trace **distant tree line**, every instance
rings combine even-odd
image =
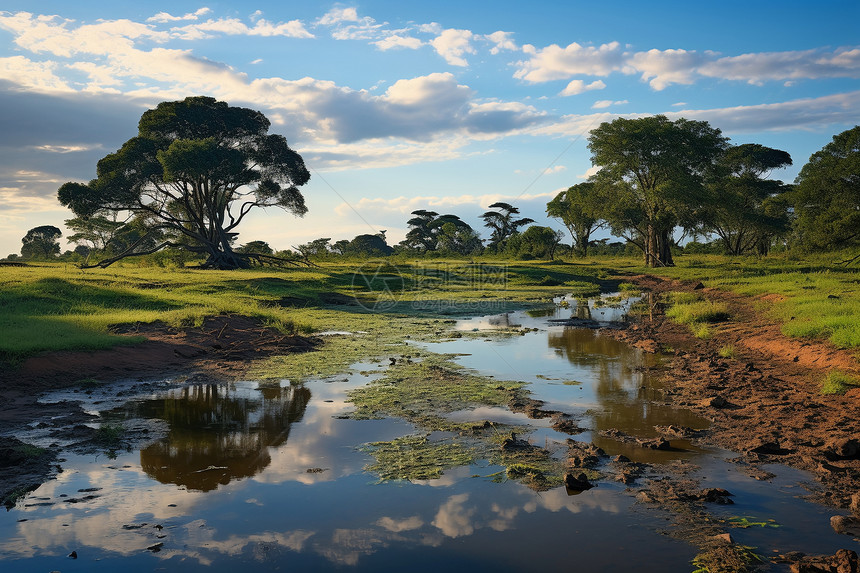
[[[72,260],[84,266],[107,266],[128,256],[147,256],[163,263],[183,264],[194,259],[204,268],[241,268],[268,262],[301,261],[338,257],[494,255],[525,259],[552,259],[557,257],[641,253],[647,266],[669,266],[678,251],[765,255],[773,249],[828,250],[860,246],[860,125],[845,131],[812,156],[791,185],[770,178],[773,171],[792,165],[792,158],[784,151],[753,143],[734,145],[707,122],[658,116],[607,121],[591,132],[587,142],[597,174],[558,193],[546,206],[546,215],[560,222],[571,236],[569,246],[562,233],[522,216],[515,205],[499,201],[479,217],[488,232],[487,240],[458,215],[421,209],[411,212],[404,241],[390,246],[383,230],[345,240],[322,238],[279,252],[262,240],[237,245],[238,226],[252,209],[275,206],[301,217],[307,210],[299,189],[310,177],[299,154],[289,148],[283,136],[268,134],[269,122],[261,113],[203,97],[191,97],[179,102],[164,102],[141,116],[138,135],[98,162],[97,178],[86,184],[70,182],[59,187],[58,199],[76,215],[65,222],[76,249],[60,254],[61,229],[48,225],[33,228],[22,238],[21,259]],[[621,240],[592,239],[600,228]]]

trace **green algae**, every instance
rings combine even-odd
[[[471,463],[481,458],[504,468],[504,475],[541,492],[563,484],[564,465],[549,450],[517,441],[511,432],[527,432],[527,428],[492,423],[486,420],[455,422],[447,414],[480,406],[505,407],[510,401],[526,395],[525,382],[501,381],[478,375],[454,363],[451,356],[424,352],[419,361],[398,361],[391,365],[382,377],[350,392],[348,396],[356,409],[348,416],[353,419],[372,419],[395,417],[408,421],[424,432],[446,432],[452,434],[440,440],[428,440],[427,435],[409,436],[386,442],[375,442],[362,448],[377,459],[365,469],[380,476],[382,480],[420,480],[437,478],[447,469]],[[505,447],[505,441],[516,441],[515,447]]]
[[[349,417],[356,419],[375,419],[385,417],[398,417],[431,431],[461,431],[475,427],[484,427],[484,423],[457,423],[446,418],[445,414],[480,406],[505,406],[515,394],[525,386],[524,382],[502,381],[474,374],[454,363],[451,356],[424,353],[418,362],[406,360],[397,362],[388,368],[385,376],[349,393],[349,400],[355,405],[355,410]]]
[[[470,446],[458,440],[452,439],[431,442],[426,435],[408,435],[389,441],[375,442],[364,445],[361,449],[373,455],[376,461],[365,466],[365,470],[378,475],[381,481],[418,481],[436,479],[442,476],[444,470],[473,463],[479,455],[479,448]]]

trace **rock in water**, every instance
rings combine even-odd
[[[589,482],[585,473],[580,473],[575,476],[568,472],[564,477],[564,484],[567,489],[573,491],[583,491],[591,488],[594,486]]]

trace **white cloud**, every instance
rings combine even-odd
[[[211,8],[203,7],[194,12],[186,14],[182,16],[173,16],[166,12],[161,12],[147,19],[148,22],[163,23],[179,21],[196,20],[201,16],[205,15],[211,12]]]
[[[156,30],[148,25],[127,20],[100,21],[95,24],[84,24],[71,30],[67,27],[73,22],[54,16],[36,16],[24,11],[13,15],[0,12],[0,29],[5,29],[15,34],[15,44],[21,48],[36,53],[48,53],[56,56],[69,57],[80,54],[108,55],[133,49],[135,41],[149,40],[156,42],[166,42],[169,38],[167,33]]]
[[[577,179],[587,179],[595,175],[600,171],[601,167],[599,166],[592,166],[583,174],[577,175]]]
[[[724,131],[737,133],[767,131],[781,131],[793,129],[820,129],[834,125],[855,125],[857,121],[857,109],[860,109],[860,91],[856,91],[815,98],[807,98],[771,104],[764,104],[715,109],[694,110],[688,109],[664,114],[671,118],[682,117],[690,119],[705,120]]]
[[[592,109],[604,109],[614,105],[622,105],[630,102],[627,100],[620,100],[616,101],[610,100],[600,100],[591,105]]]
[[[334,8],[317,21],[317,25],[326,26],[332,28],[331,34],[334,39],[341,40],[383,40],[386,34],[383,30],[385,24],[378,24],[372,17],[359,17],[356,7]]]
[[[0,80],[7,80],[16,83],[25,88],[46,92],[69,92],[73,91],[69,85],[55,74],[58,66],[53,62],[34,62],[22,56],[0,58]]]
[[[582,75],[604,77],[616,72],[628,75],[639,75],[657,92],[675,84],[689,85],[703,78],[712,78],[760,84],[767,81],[789,81],[801,79],[840,78],[860,78],[860,47],[845,47],[830,51],[823,49],[748,54],[722,57],[718,53],[710,51],[701,52],[682,49],[627,51],[616,41],[598,47],[586,46],[574,42],[564,48],[554,44],[540,49],[527,44],[521,49],[528,59],[517,63],[516,78],[535,83],[574,78]],[[572,83],[562,95],[574,95],[585,83]]]
[[[418,529],[424,526],[424,522],[418,515],[403,519],[394,519],[390,517],[381,517],[375,524],[389,531],[396,533]]]
[[[606,76],[615,71],[619,71],[623,65],[623,52],[620,44],[616,42],[605,44],[598,47],[581,45],[575,42],[564,48],[554,44],[539,50],[531,45],[523,45],[523,52],[529,55],[531,59],[517,63],[519,68],[513,77],[534,83],[565,79],[578,75]]]
[[[589,91],[605,89],[606,85],[603,81],[597,80],[587,84],[582,80],[572,80],[567,86],[559,95],[566,96],[577,95]]]
[[[829,53],[823,50],[789,51],[783,52],[753,53],[721,58],[706,63],[697,70],[703,76],[732,80],[743,81],[753,84],[758,84],[768,81],[775,81],[805,79],[838,78],[845,77],[860,78],[860,48],[841,48]]]
[[[345,8],[333,8],[317,21],[318,25],[332,26],[346,22],[356,22],[359,20],[356,8],[352,7]]]
[[[475,526],[473,522],[477,508],[473,507],[466,507],[465,504],[468,500],[469,494],[465,493],[451,496],[439,509],[432,523],[432,525],[438,528],[447,536],[453,538],[470,535],[474,532]]]
[[[512,39],[513,33],[501,31],[497,31],[483,37],[494,44],[490,51],[494,55],[499,53],[504,50],[509,51],[516,51],[519,49],[515,42]]]
[[[298,20],[275,24],[264,19],[257,20],[253,26],[249,26],[237,18],[222,19],[211,19],[204,22],[172,28],[170,32],[172,36],[189,41],[212,38],[221,35],[240,35],[270,37],[279,36],[297,38],[314,38],[313,34],[307,31],[303,23]]]
[[[627,61],[625,68],[625,73],[641,73],[642,81],[649,81],[650,86],[657,91],[662,90],[672,84],[690,84],[694,82],[696,70],[704,61],[704,56],[694,51],[678,50],[668,50],[662,51],[654,49],[645,52],[640,52],[632,55]]]
[[[417,38],[411,37],[406,37],[395,34],[393,34],[373,43],[381,50],[386,51],[392,49],[402,48],[405,49],[417,49],[424,45],[424,42]]]
[[[418,24],[418,30],[423,33],[435,35],[442,34],[443,28],[440,24],[435,22],[424,24]]]
[[[468,66],[468,62],[463,56],[466,54],[474,54],[477,52],[471,44],[473,36],[472,32],[468,30],[450,29],[445,29],[440,35],[433,39],[430,43],[440,56],[444,58],[448,64],[455,66],[464,67]]]

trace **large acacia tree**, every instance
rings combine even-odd
[[[36,258],[49,259],[54,257],[60,253],[60,246],[58,241],[62,234],[60,229],[51,225],[43,225],[29,230],[22,239],[22,244],[21,253],[23,258]]]
[[[795,228],[801,246],[817,249],[853,247],[860,244],[860,125],[834,136],[832,141],[811,156],[807,164],[803,166],[795,182],[794,207],[797,218]]]
[[[737,255],[755,251],[766,255],[773,237],[788,233],[789,223],[788,203],[784,196],[791,188],[780,181],[766,178],[772,170],[792,165],[792,159],[787,152],[756,144],[743,144],[729,147],[715,164],[709,177],[708,188],[712,195],[702,211],[702,227],[705,232],[713,232],[718,236],[728,254]]]
[[[587,256],[588,245],[591,234],[604,225],[601,216],[602,202],[597,191],[595,183],[585,182],[573,186],[561,192],[551,201],[547,203],[546,212],[549,217],[557,218],[561,220],[572,236],[574,252],[583,257]]]
[[[141,248],[149,237],[143,238],[118,255],[101,261],[96,265],[105,267],[124,257],[151,253],[166,247],[180,248],[206,257],[205,268],[231,269],[248,267],[255,260],[260,261],[265,255],[235,252],[231,246],[237,235],[236,228],[254,208],[279,207],[300,217],[308,210],[298,188],[311,178],[300,155],[291,149],[283,136],[268,133],[270,122],[261,112],[229,105],[208,97],[189,97],[182,101],[164,102],[141,116],[138,136],[127,141],[117,152],[109,154],[97,163],[97,177],[88,184],[66,183],[58,191],[59,200],[81,218],[100,216],[114,212],[137,214],[150,225],[152,233],[168,237],[153,247]]]
[[[704,175],[728,145],[728,140],[706,122],[683,119],[672,121],[662,115],[633,119],[621,118],[602,124],[590,133],[588,145],[593,164],[602,168],[591,180],[598,184],[603,197],[602,218],[608,222],[613,232],[641,248],[648,267],[673,265],[671,249],[673,230],[680,225],[693,225],[696,212],[708,199],[704,184]]]
[[[410,213],[415,216],[406,222],[410,229],[406,235],[405,239],[401,244],[405,247],[423,252],[436,251],[442,234],[445,224],[451,224],[458,228],[471,230],[471,227],[457,216],[452,214],[439,215],[437,212],[425,210],[417,210]]]
[[[496,209],[496,211],[487,211],[479,217],[485,221],[485,227],[491,229],[491,235],[487,246],[494,251],[501,252],[504,248],[506,241],[512,236],[518,233],[520,228],[535,222],[530,218],[520,218],[518,219],[514,216],[519,215],[519,209],[507,203],[500,202],[489,205],[489,209]]]

